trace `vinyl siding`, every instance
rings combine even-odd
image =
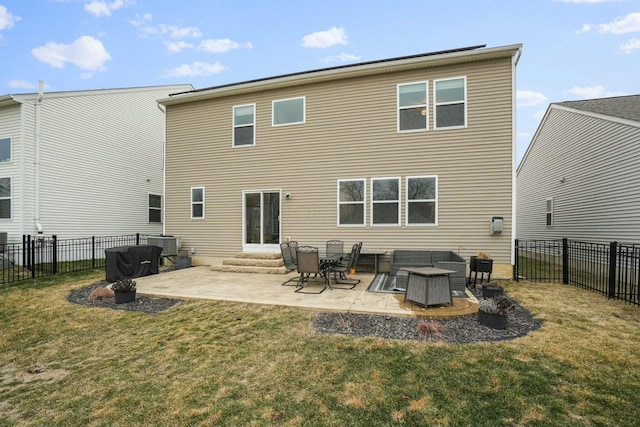
[[[573,111],[556,108],[551,106],[518,172],[517,179],[518,204],[517,209],[517,237],[523,239],[556,239],[566,237],[570,239],[605,242],[613,241],[640,242],[640,189],[636,184],[640,176],[637,166],[640,161],[640,127]],[[554,198],[554,219],[552,227],[547,227],[545,220],[546,198]]]
[[[161,234],[162,224],[148,222],[148,193],[163,195],[163,165],[164,113],[158,108],[157,100],[175,92],[190,89],[187,85],[140,88],[50,93],[45,93],[40,108],[40,221],[46,235],[57,235],[62,239],[78,237],[132,234]],[[18,183],[24,190],[22,222],[24,234],[35,234],[36,203],[35,184],[35,112],[36,94],[15,96],[23,101],[24,144],[19,149],[26,155],[23,164],[23,183]]]
[[[242,190],[276,189],[292,193],[293,199],[281,201],[282,240],[287,236],[302,243],[323,247],[326,239],[339,238],[348,243],[364,241],[363,250],[389,250],[407,248],[456,250],[464,256],[475,255],[480,250],[489,252],[499,262],[510,264],[513,124],[512,107],[512,62],[507,58],[459,65],[391,73],[263,91],[167,107],[166,232],[181,236],[183,246],[196,247],[200,256],[227,256],[242,250]],[[467,107],[468,127],[464,129],[433,130],[433,79],[467,76]],[[438,226],[405,226],[406,176],[438,175]],[[397,84],[429,80],[429,130],[424,132],[397,133]],[[370,226],[371,177],[401,177],[401,226]],[[337,179],[366,178],[366,227],[337,227]],[[232,106],[256,103],[256,147],[231,148]],[[271,127],[271,101],[298,96],[306,96],[306,124]],[[190,220],[189,187],[206,187],[206,220]],[[488,235],[491,216],[504,216],[505,232],[497,237]]]
[[[22,153],[20,152],[21,140],[21,125],[20,119],[21,105],[8,106],[0,109],[0,138],[11,138],[12,142],[11,155],[11,161],[0,163],[0,178],[10,177],[12,182],[11,195],[11,219],[0,219],[0,232],[7,232],[8,241],[12,241],[17,236],[21,236],[21,223],[20,219],[22,214],[21,210],[22,190],[20,175],[20,166],[22,159]]]

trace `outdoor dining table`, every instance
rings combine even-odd
[[[330,275],[333,267],[343,260],[344,256],[342,255],[332,255],[328,256],[326,255],[319,258],[319,269],[330,289],[333,289],[331,282],[331,278]]]

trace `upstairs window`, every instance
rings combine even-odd
[[[338,225],[347,226],[365,226],[365,179],[358,179],[356,180],[338,180]]]
[[[372,226],[381,225],[400,225],[400,178],[372,178],[372,207],[371,222]]]
[[[11,138],[0,138],[0,162],[7,162],[11,161]]]
[[[288,99],[272,101],[272,126],[279,126],[304,123],[305,121],[305,98],[303,97]]]
[[[426,176],[422,177],[407,177],[407,183],[406,188],[407,194],[406,225],[437,225],[437,177],[433,176]]]
[[[435,129],[458,127],[466,127],[466,77],[438,80],[434,81],[435,89]]]
[[[4,177],[0,179],[0,219],[11,219],[11,177]]]
[[[398,85],[397,89],[398,107],[398,132],[415,131],[426,130],[428,125],[427,116],[428,118],[427,99],[427,82],[416,82],[418,83],[402,84]]]
[[[162,196],[155,194],[148,194],[148,221],[151,223],[162,223]]]
[[[195,187],[191,189],[191,219],[204,219],[205,215],[205,210],[204,206],[205,200],[205,191],[204,187]]]
[[[250,105],[233,106],[233,147],[250,146],[255,145],[255,104],[248,104]]]
[[[553,200],[554,199],[550,198],[546,200],[546,226],[551,227],[553,226]]]

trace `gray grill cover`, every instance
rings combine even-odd
[[[114,282],[121,279],[134,278],[159,273],[159,258],[163,248],[153,245],[139,245],[137,246],[127,246],[110,248],[105,250],[106,262],[105,261],[106,275],[107,282]]]

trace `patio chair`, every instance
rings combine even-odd
[[[281,252],[285,267],[289,272],[297,270],[297,264],[294,258],[295,250],[297,247],[297,242],[281,242],[280,245]],[[299,279],[296,277],[294,277],[289,279],[282,283],[282,286],[295,286]],[[291,243],[295,243],[295,247],[293,249]]]
[[[301,246],[297,248],[297,270],[300,274],[295,292],[304,293],[320,294],[326,289],[329,278],[328,272],[324,270],[325,267],[321,265],[317,247],[307,246]],[[304,291],[305,285],[309,283],[312,274],[316,277],[320,274],[324,279],[324,287],[318,292]]]
[[[344,256],[344,242],[341,240],[328,240],[326,243],[326,256],[327,258],[335,256]]]
[[[362,246],[362,242],[353,245],[351,252],[346,262],[333,266],[332,269],[334,276],[334,283],[332,288],[341,289],[353,289],[361,281],[358,279],[351,279],[347,278],[347,273],[356,266],[360,251]],[[345,287],[336,286],[335,285],[349,285]]]

